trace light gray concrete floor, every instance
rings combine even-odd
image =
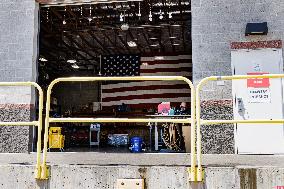
[[[120,165],[143,166],[190,166],[190,154],[184,153],[142,153],[138,154],[126,153],[108,153],[86,152],[49,152],[47,158],[48,164],[53,165]],[[284,155],[203,155],[203,159],[202,164],[206,167],[284,167]],[[18,164],[19,165],[31,165],[35,164],[36,157],[35,153],[26,154],[6,153],[0,153],[0,165]]]

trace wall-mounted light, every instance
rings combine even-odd
[[[247,23],[246,27],[245,36],[254,35],[267,35],[268,33],[268,29],[267,22],[262,22],[264,23]]]

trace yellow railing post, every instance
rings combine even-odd
[[[43,91],[39,85],[37,83],[33,82],[0,82],[0,86],[33,86],[38,90],[39,96],[39,112],[38,121],[22,122],[0,122],[0,126],[36,126],[38,127],[38,131],[37,150],[37,160],[35,173],[35,177],[36,179],[40,179],[41,171],[40,161],[41,145],[41,140],[42,122],[43,104]]]
[[[180,76],[136,76],[132,77],[80,77],[60,78],[53,80],[49,86],[47,91],[46,110],[45,126],[44,143],[42,162],[42,170],[41,179],[48,179],[48,169],[46,163],[47,156],[48,134],[49,123],[54,122],[52,123],[65,122],[97,122],[137,122],[144,123],[155,122],[160,123],[164,122],[181,123],[191,123],[191,142],[192,142],[191,146],[192,150],[191,157],[191,166],[195,167],[196,156],[195,149],[195,141],[196,137],[195,128],[195,93],[194,86],[190,80],[184,77]],[[60,82],[73,82],[108,81],[176,81],[174,80],[184,81],[188,84],[191,90],[191,118],[181,119],[143,119],[113,118],[51,118],[49,113],[50,109],[50,101],[52,89],[54,85]],[[192,168],[190,174],[192,179],[194,179],[196,175],[196,170]]]
[[[202,120],[201,118],[200,93],[201,90],[203,85],[205,84],[209,81],[226,80],[238,80],[242,79],[261,78],[269,78],[273,79],[278,78],[284,78],[284,74],[269,74],[265,75],[245,75],[223,76],[213,76],[202,79],[199,83],[196,88],[196,124],[197,130],[196,128],[197,136],[197,160],[198,164],[197,173],[197,181],[200,182],[203,180],[202,159],[201,132],[201,125],[223,124],[228,123],[226,124],[243,123],[255,123],[259,124],[264,123],[269,123],[273,124],[284,123],[284,119],[270,120],[261,119],[249,120]]]

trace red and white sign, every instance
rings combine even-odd
[[[269,88],[270,84],[269,78],[249,78],[251,79],[247,79],[247,87],[250,88]],[[256,73],[247,73],[247,75],[261,75],[268,74],[270,73],[264,72],[258,72]]]

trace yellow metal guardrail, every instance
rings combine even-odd
[[[43,104],[43,92],[41,88],[37,83],[33,82],[0,82],[0,86],[33,86],[38,90],[39,96],[39,110],[38,121],[22,122],[0,122],[0,126],[37,126],[38,128],[38,132],[37,151],[37,160],[35,173],[35,177],[36,179],[40,179],[41,175],[40,152],[41,154],[41,140],[42,122]]]
[[[223,76],[213,76],[202,79],[199,83],[196,88],[196,125],[197,131],[196,129],[197,135],[197,179],[193,181],[196,181],[201,182],[203,179],[202,161],[201,140],[201,125],[223,124],[225,123],[227,124],[242,123],[261,124],[268,123],[275,124],[284,123],[284,119],[267,120],[263,119],[247,120],[202,120],[201,118],[200,93],[201,90],[203,85],[205,84],[209,81],[226,80],[238,80],[243,79],[264,78],[284,78],[284,74],[267,74],[265,75],[245,75]]]
[[[196,177],[195,161],[196,163],[195,140],[196,135],[195,130],[195,90],[193,85],[191,81],[185,77],[179,76],[136,76],[134,77],[80,77],[60,78],[53,80],[49,86],[47,91],[46,110],[45,126],[44,143],[43,155],[42,159],[43,159],[41,167],[42,168],[41,175],[41,179],[48,179],[49,175],[48,170],[46,163],[47,155],[48,135],[49,123],[68,122],[138,122],[143,123],[154,122],[158,122],[187,123],[191,123],[191,151],[192,149],[191,157],[191,161],[193,169],[191,169],[190,174],[191,179]],[[117,118],[50,118],[49,112],[50,110],[50,101],[52,89],[54,85],[60,82],[80,82],[103,81],[177,81],[175,80],[185,81],[189,86],[191,90],[191,118],[181,119],[139,119]]]

